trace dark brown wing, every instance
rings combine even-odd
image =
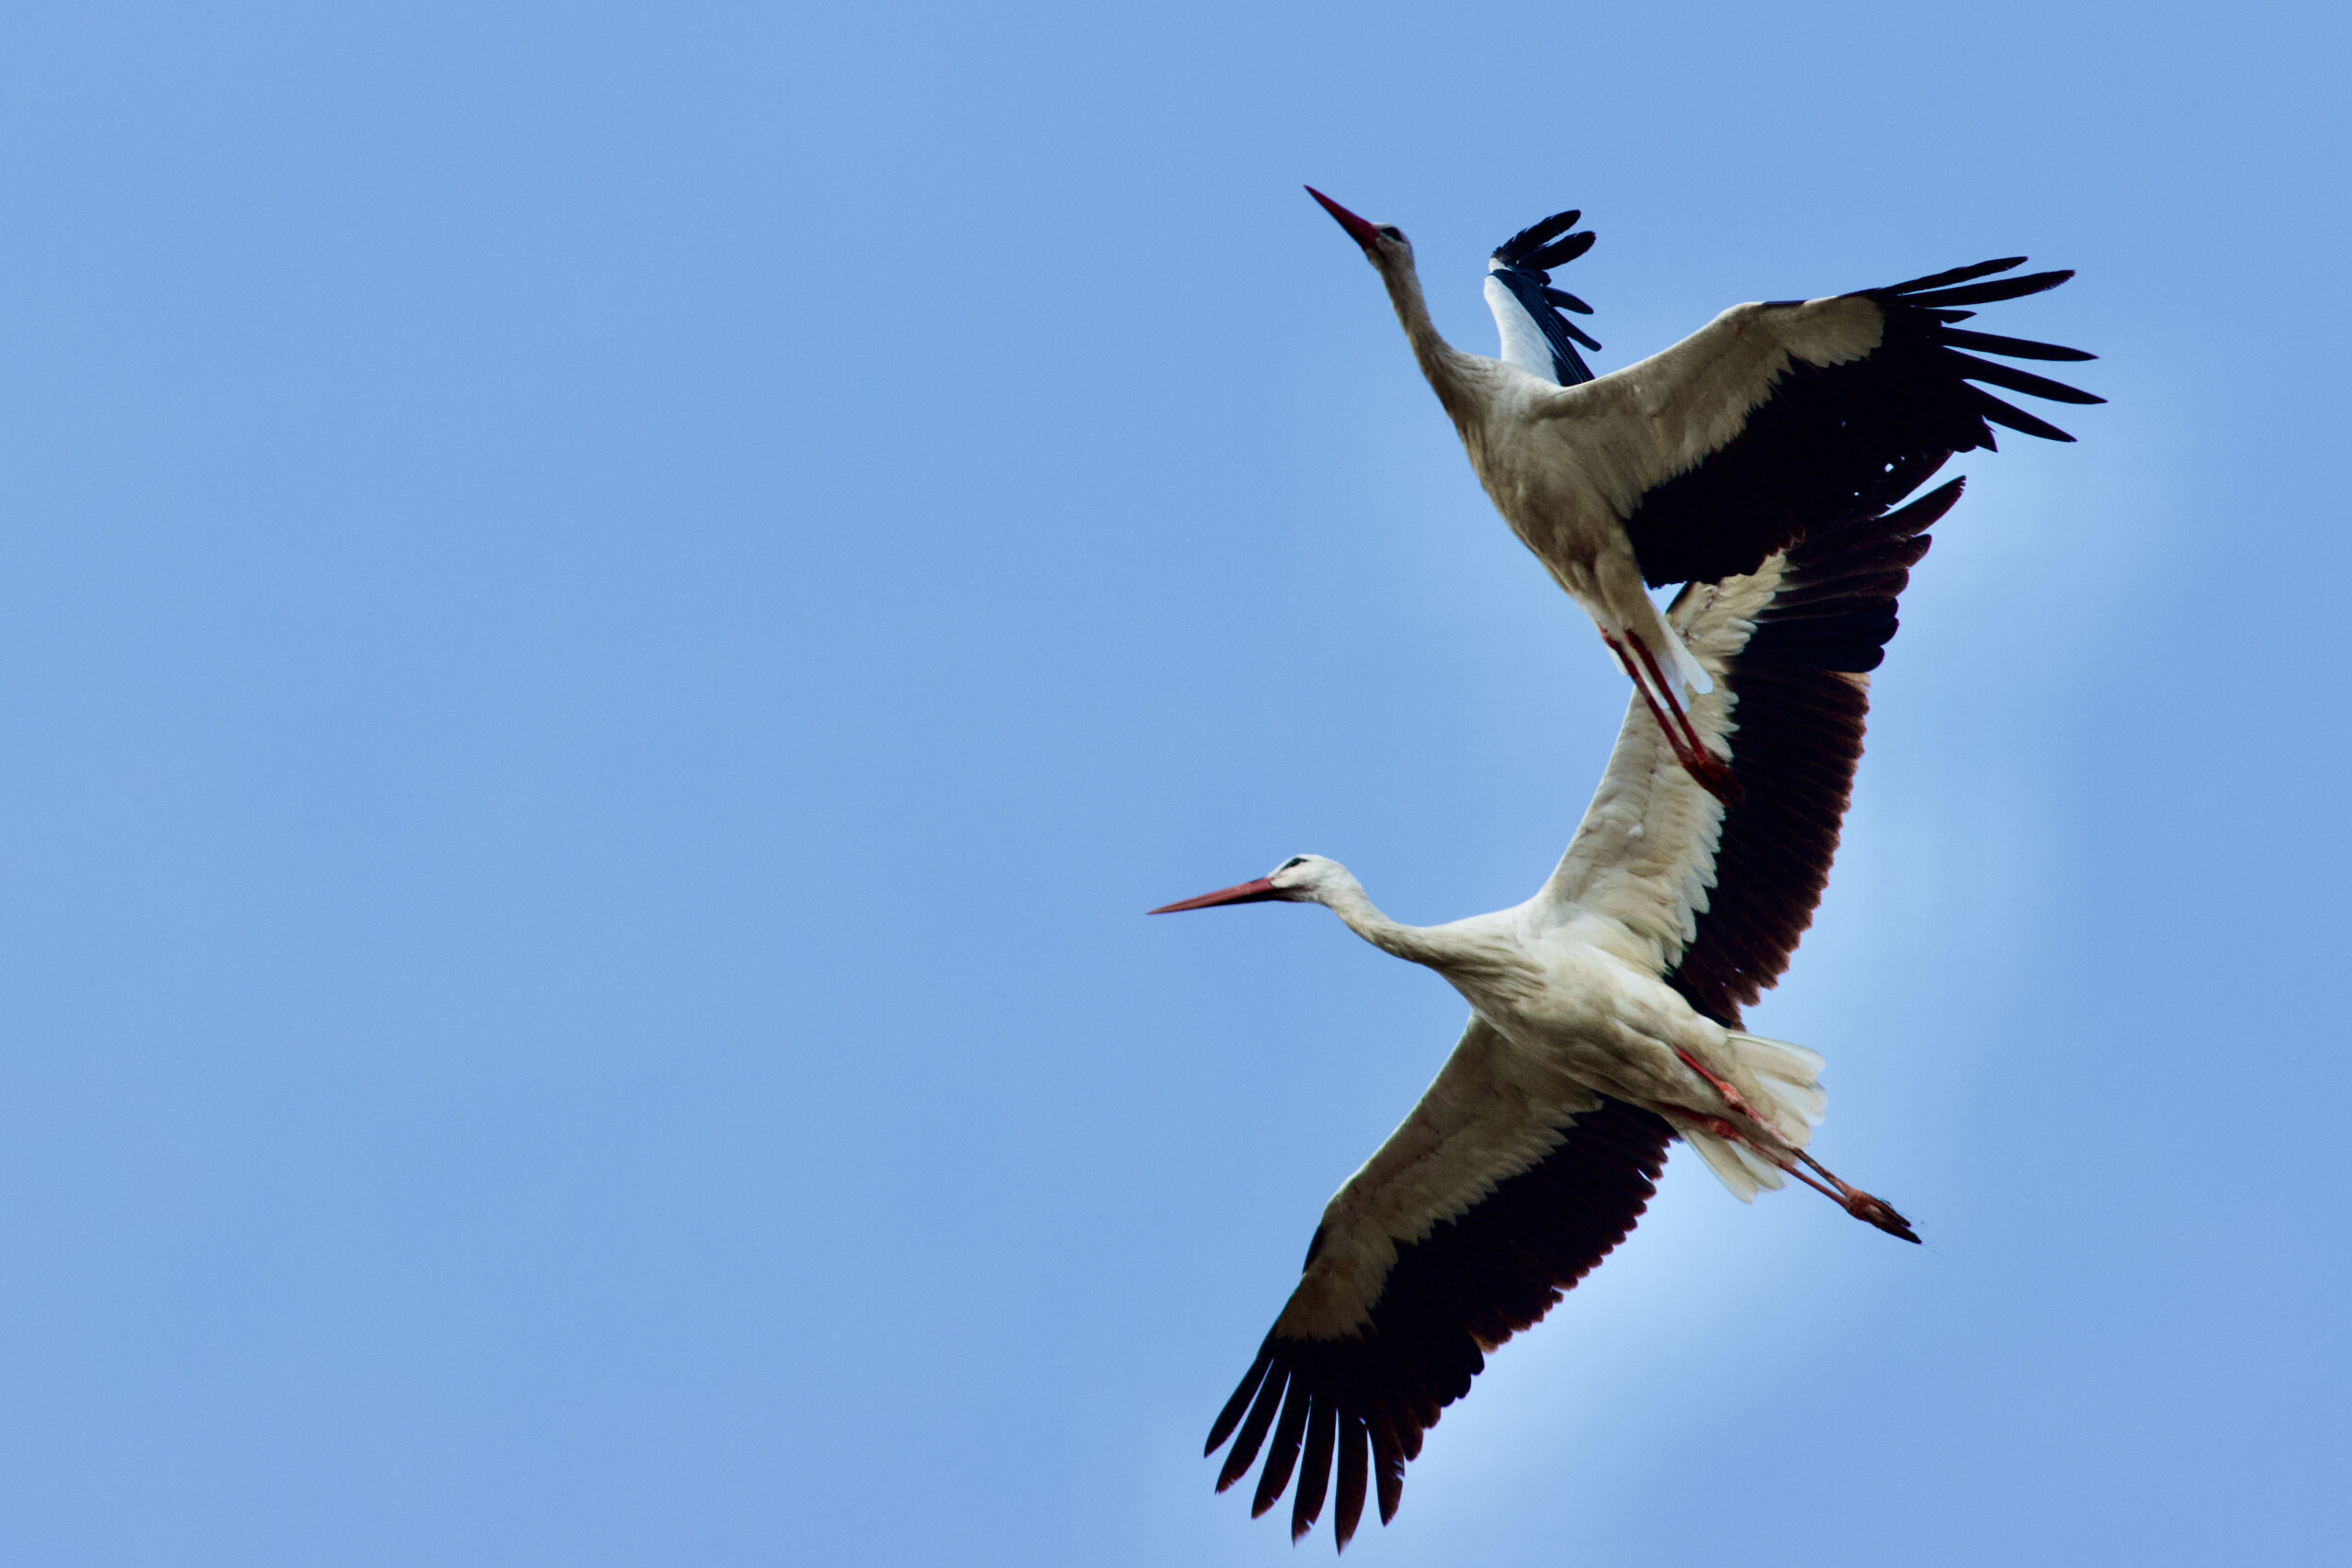
[[[1467,1392],[1487,1352],[1539,1319],[1630,1232],[1653,1193],[1672,1134],[1662,1119],[1628,1104],[1602,1097],[1598,1108],[1569,1118],[1549,1154],[1416,1242],[1401,1244],[1366,1324],[1356,1332],[1328,1339],[1287,1336],[1278,1324],[1212,1428],[1205,1452],[1234,1439],[1217,1480],[1220,1492],[1242,1477],[1265,1447],[1252,1516],[1270,1509],[1296,1475],[1291,1534],[1302,1537],[1318,1519],[1337,1464],[1336,1540],[1343,1549],[1358,1525],[1370,1477],[1384,1524],[1396,1514],[1405,1468],[1444,1406]],[[1306,1260],[1311,1269],[1325,1239],[1319,1228]]]
[[[2064,270],[1976,281],[2023,264],[2016,256],[1854,294],[1877,305],[1884,317],[1879,346],[1858,359],[1822,367],[1793,358],[1729,439],[1690,467],[1646,490],[1624,523],[1644,577],[1652,587],[1752,573],[1769,555],[1847,515],[1891,473],[1953,453],[1995,446],[1994,424],[2051,440],[2071,441],[2073,436],[1996,397],[1975,382],[2057,401],[2098,404],[2099,397],[1964,351],[2041,360],[2085,360],[2094,357],[2078,350],[1959,330],[1952,324],[1974,314],[1962,307],[2017,298],[2054,288],[2074,275]],[[1802,301],[1763,306],[1763,325]]]
[[[1897,626],[1896,604],[1912,568],[1930,547],[1925,531],[1958,500],[1962,481],[1951,480],[1894,512],[1885,508],[1931,474],[1941,460],[1918,459],[1854,502],[1845,515],[1790,548],[1779,585],[1720,679],[1736,695],[1731,765],[1743,793],[1723,814],[1708,905],[1695,919],[1696,932],[1664,977],[1699,1010],[1728,1027],[1783,973],[1826,886],[1862,747],[1869,693],[1863,674],[1878,666]]]

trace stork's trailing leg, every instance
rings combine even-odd
[[[1700,1062],[1692,1053],[1679,1046],[1675,1046],[1675,1053],[1681,1062],[1708,1083],[1722,1098],[1728,1108],[1763,1128],[1769,1129],[1772,1124],[1762,1117],[1747,1100],[1736,1087]]]
[[[1803,1150],[1798,1150],[1795,1156],[1833,1186],[1837,1190],[1828,1193],[1852,1215],[1900,1238],[1918,1245],[1920,1239],[1905,1218],[1884,1201],[1845,1182]],[[1789,1166],[1790,1174],[1804,1176]],[[1817,1183],[1809,1183],[1825,1191]]]
[[[1649,649],[1637,635],[1630,634],[1623,640],[1604,629],[1602,638],[1625,669],[1680,764],[1701,786],[1727,806],[1738,803],[1741,789],[1731,769],[1703,744],[1679,702],[1674,682],[1668,680]]]
[[[1902,1239],[1919,1244],[1920,1239],[1905,1217],[1884,1201],[1842,1180],[1802,1148],[1788,1154],[1743,1134],[1728,1119],[1687,1111],[1717,1137],[1742,1144],[1764,1156],[1786,1173],[1840,1204],[1849,1213]],[[1731,1111],[1768,1132],[1771,1124],[1758,1114],[1736,1087],[1702,1065],[1692,1054],[1678,1046],[1675,1053],[1682,1062],[1712,1086]],[[1798,1168],[1799,1160],[1824,1179],[1817,1179]]]

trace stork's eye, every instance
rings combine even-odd
[[[1283,863],[1278,870],[1288,870],[1305,863],[1305,856],[1294,856]]]
[[[1376,231],[1381,235],[1390,239],[1401,241],[1405,238],[1400,230],[1394,226],[1381,226]]]

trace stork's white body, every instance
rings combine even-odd
[[[1456,428],[1479,483],[1515,534],[1606,636],[1639,641],[1679,683],[1703,693],[1709,682],[1652,602],[1624,523],[1662,479],[1690,470],[1733,438],[1793,359],[1822,367],[1860,359],[1878,347],[1883,318],[1875,303],[1854,295],[1806,301],[1796,309],[1736,306],[1674,347],[1595,381],[1565,388],[1526,365],[1524,314],[1509,292],[1491,287],[1487,294],[1510,358],[1489,358],[1456,349],[1435,331],[1416,274],[1407,265],[1380,269],[1418,363]],[[1681,693],[1652,692],[1662,702]]]

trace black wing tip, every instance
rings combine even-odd
[[[1971,384],[1965,384],[1976,411],[1984,420],[2039,438],[2070,445],[2077,439],[2070,434]],[[1988,431],[1985,446],[1992,446]]]
[[[2080,405],[2097,404],[2106,401],[2101,397],[2008,365],[2000,364],[1947,347],[1948,362],[1962,379],[1984,382],[2024,394],[2053,401]]]
[[[1213,1455],[1232,1435],[1249,1408],[1272,1364],[1273,1350],[1271,1334],[1251,1366],[1214,1423],[1204,1450],[1204,1457]]]
[[[2055,288],[2075,276],[2071,268],[1995,279],[1929,291],[1895,296],[1897,302],[1909,307],[1936,310],[1979,305],[2030,296]]]
[[[1597,236],[1592,231],[1583,231],[1565,237],[1529,254],[1525,259],[1525,264],[1544,271],[1573,262],[1589,251],[1597,242]]]
[[[1568,209],[1552,215],[1515,233],[1491,253],[1493,258],[1510,265],[1526,265],[1533,255],[1579,221],[1582,216],[1580,209]]]
[[[2090,362],[2099,357],[2089,352],[2064,346],[1957,328],[1948,325],[1937,334],[1939,341],[1949,346],[2000,355],[2007,357],[2061,362]]]
[[[1897,610],[1912,570],[1933,546],[1929,529],[1950,512],[1966,489],[1962,475],[1916,494],[1950,459],[1950,452],[1930,450],[1904,458],[1859,489],[1852,510],[1792,546],[1780,583],[1723,677],[1738,697],[1742,739],[1733,762],[1747,786],[1746,802],[1723,820],[1712,903],[1668,980],[1700,1012],[1728,1027],[1738,1028],[1740,1010],[1777,983],[1812,919],[1834,860],[1865,735],[1870,691],[1849,677],[1879,668],[1900,625]]]
[[[2029,257],[2018,255],[1990,260],[1941,271],[1867,291],[1874,295],[1884,296],[1909,295],[1954,286],[1996,274],[2011,270],[2025,264]]]
[[[1626,1102],[1604,1097],[1599,1108],[1568,1115],[1552,1153],[1500,1182],[1489,1197],[1419,1241],[1403,1245],[1365,1329],[1332,1340],[1270,1332],[1254,1363],[1217,1419],[1211,1447],[1230,1432],[1234,1444],[1220,1471],[1217,1491],[1225,1491],[1264,1454],[1250,1514],[1261,1517],[1293,1486],[1292,1538],[1306,1535],[1330,1504],[1335,1547],[1343,1550],[1361,1523],[1369,1482],[1384,1525],[1397,1512],[1406,1468],[1442,1410],[1469,1391],[1488,1349],[1530,1326],[1630,1233],[1652,1195],[1672,1134],[1664,1121]]]
[[[1244,1476],[1256,1458],[1290,1379],[1289,1369],[1271,1364],[1271,1335],[1269,1346],[1261,1355],[1268,1358],[1269,1368],[1249,1407],[1248,1418],[1241,1425],[1217,1478],[1216,1490],[1221,1494]]]
[[[1298,1461],[1309,1415],[1316,1401],[1305,1379],[1294,1376],[1283,1398],[1281,1414],[1266,1453],[1251,1507],[1252,1518],[1261,1517],[1271,1509],[1289,1485]]]

